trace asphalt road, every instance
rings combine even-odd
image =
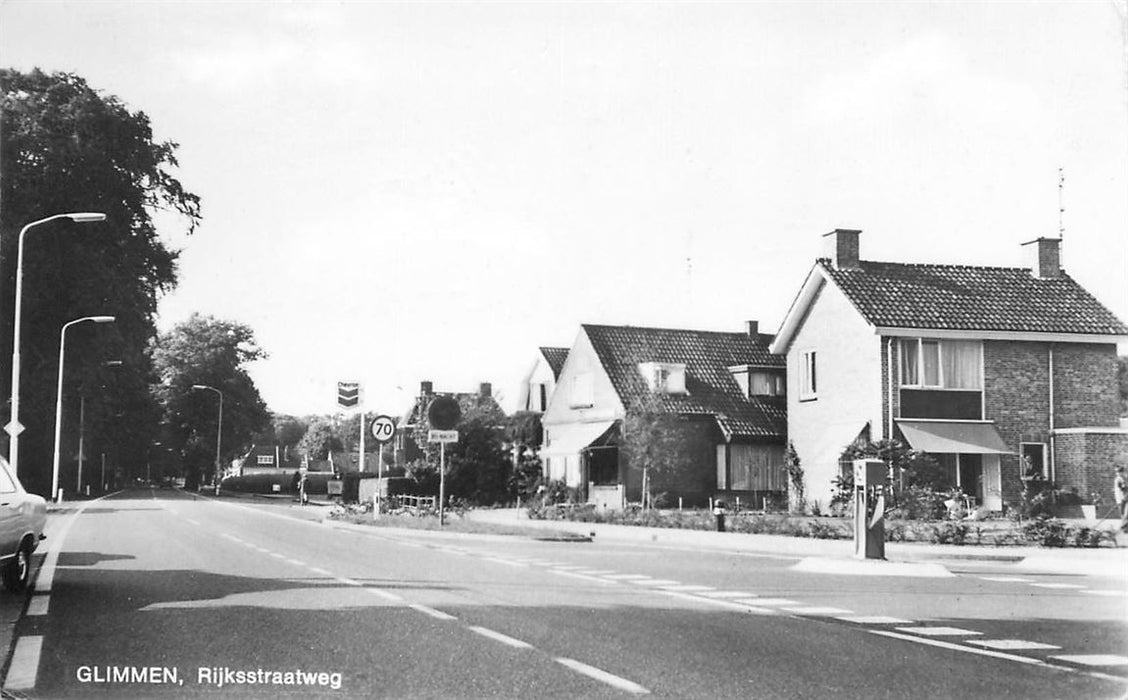
[[[545,542],[522,538],[461,536],[383,529],[329,527],[318,523],[319,509],[201,498],[170,490],[142,490],[80,504],[52,516],[46,556],[25,613],[15,625],[14,653],[6,673],[5,692],[16,697],[104,696],[109,697],[253,696],[458,698],[619,697],[648,694],[681,698],[747,697],[1120,698],[1128,689],[1128,600],[1123,579],[1018,571],[1005,564],[949,563],[953,576],[932,578],[837,575],[796,570],[796,559],[637,544]]]

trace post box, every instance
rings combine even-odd
[[[862,459],[853,461],[855,500],[854,509],[855,525],[855,557],[867,559],[884,559],[884,520],[885,496],[888,468],[881,460]]]

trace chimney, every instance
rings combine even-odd
[[[855,269],[859,267],[859,237],[862,230],[842,229],[837,229],[823,236],[826,241],[825,250],[825,257],[829,258],[837,269]]]
[[[487,398],[491,397],[492,391],[492,384],[488,382],[481,382],[479,389],[479,396],[482,398]]]
[[[758,325],[758,321],[754,320],[747,320],[745,323],[745,332],[747,336],[755,338],[759,335]]]
[[[420,385],[420,392],[422,396],[430,396],[433,392],[433,385],[431,381],[422,381]]]
[[[1058,278],[1061,272],[1060,261],[1060,238],[1049,238],[1041,237],[1021,245],[1025,247],[1030,246],[1026,252],[1028,264],[1036,278]]]

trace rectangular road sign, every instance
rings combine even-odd
[[[343,382],[338,382],[338,407],[345,409],[353,409],[358,408],[361,401],[361,387],[359,382]]]
[[[456,430],[429,430],[428,435],[428,441],[435,443],[454,443],[458,442],[459,432]]]

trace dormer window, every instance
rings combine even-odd
[[[686,365],[681,363],[649,362],[639,363],[639,369],[651,392],[667,394],[686,394]]]
[[[749,398],[755,396],[785,396],[785,378],[782,373],[746,365],[737,365],[728,368],[740,388],[742,396]]]

